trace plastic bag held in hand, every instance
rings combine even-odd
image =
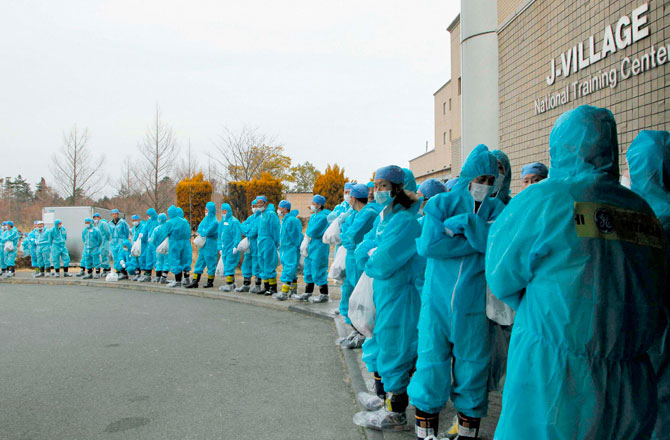
[[[162,255],[167,255],[169,252],[169,240],[167,237],[158,247],[156,251],[158,253]]]
[[[14,246],[12,242],[11,241],[7,241],[4,246],[4,252],[11,252],[14,250]]]
[[[115,272],[110,272],[106,277],[106,281],[109,282],[114,282],[118,281],[118,274]]]
[[[340,225],[339,221],[333,221],[326,230],[323,235],[322,240],[323,244],[328,244],[337,245],[341,244],[340,231]]]
[[[300,251],[302,256],[304,257],[308,257],[308,249],[311,238],[306,235],[305,235],[300,247]]]
[[[141,253],[141,240],[137,239],[133,244],[131,250],[131,255],[135,257],[139,257]]]
[[[330,278],[337,281],[344,281],[346,274],[346,261],[347,249],[343,247],[340,247],[337,252],[334,259],[329,271],[328,276]]]
[[[493,295],[493,294],[487,285],[486,298],[486,313],[488,318],[500,325],[504,326],[508,326],[513,324],[515,316],[515,311],[506,304]]]
[[[194,239],[194,245],[195,243],[196,247],[200,249],[204,247],[206,242],[206,238],[200,235],[196,235],[198,236]]]
[[[250,249],[250,244],[249,239],[245,236],[240,242],[237,247],[237,250],[242,253],[247,253]]]
[[[373,299],[373,279],[367,276],[364,272],[360,278],[353,292],[349,301],[349,308],[348,315],[353,327],[368,338],[372,337],[376,320],[376,311]]]
[[[215,275],[218,277],[223,277],[224,275],[224,265],[223,258],[220,257],[216,268]]]
[[[301,255],[299,260],[296,272],[296,275],[301,275],[304,273],[305,261],[305,257],[302,255]]]

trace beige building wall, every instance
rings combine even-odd
[[[622,79],[620,73],[622,61],[627,56],[631,61],[663,45],[670,52],[670,9],[660,0],[648,1],[649,11],[645,14],[649,22],[650,36],[610,55],[604,59],[564,78],[558,77],[553,85],[548,85],[545,78],[550,74],[550,63],[553,57],[559,68],[561,53],[583,42],[587,53],[591,34],[595,37],[596,51],[601,50],[605,26],[615,27],[618,20],[625,15],[630,17],[633,9],[648,2],[639,0],[629,1],[536,0],[523,2],[529,5],[513,19],[504,21],[498,31],[499,49],[499,112],[501,149],[507,153],[512,162],[513,180],[512,190],[514,194],[520,190],[520,171],[524,164],[540,161],[549,166],[549,134],[556,119],[566,111],[585,104],[609,108],[617,121],[620,151],[620,167],[626,169],[625,153],[632,140],[642,129],[670,130],[670,61],[627,79]],[[572,83],[580,83],[611,69],[617,71],[617,87],[605,87],[586,96],[573,96]],[[567,87],[570,93],[570,102],[538,114],[534,102],[550,94],[554,95]],[[499,10],[505,10],[506,4],[515,2],[499,0]]]
[[[299,212],[298,217],[305,219],[309,218],[311,214],[309,207],[311,203],[313,197],[313,193],[287,193],[282,197],[291,203],[292,210],[298,210]]]
[[[460,47],[459,18],[457,17],[449,27],[451,47],[451,79],[434,93],[434,148],[421,155],[410,160],[410,168],[414,173],[418,184],[429,178],[447,179],[453,176],[452,157],[454,146],[457,142],[460,152],[460,125],[461,121],[460,80]]]
[[[527,4],[531,2],[531,0],[498,0],[497,7],[498,5],[498,23],[501,24],[512,17],[515,13],[523,8]]]

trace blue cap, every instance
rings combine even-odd
[[[266,196],[262,195],[261,196],[257,196],[256,201],[262,201],[266,203],[268,202],[268,200]]]
[[[355,183],[347,182],[346,182],[344,186],[344,189],[347,190],[351,190],[353,188],[354,184]]]
[[[427,200],[437,194],[447,192],[447,188],[443,183],[436,179],[431,178],[425,181],[420,185],[419,190]]]
[[[56,225],[58,225],[62,223],[63,222],[59,219],[56,219],[54,223]]]
[[[367,199],[369,190],[368,191],[368,186],[365,184],[354,184],[351,190],[351,196],[358,199]]]
[[[135,214],[133,215],[132,215],[131,219],[134,220],[140,220],[140,216],[136,214]]]
[[[405,179],[405,173],[401,167],[394,165],[390,165],[378,169],[375,174],[375,179],[384,179],[396,184],[403,184]]]
[[[522,168],[521,176],[522,178],[526,175],[531,174],[539,175],[545,178],[548,176],[548,171],[547,167],[543,164],[539,162],[535,162],[535,163],[524,165]]]
[[[257,203],[256,199],[255,201],[254,199],[251,203],[252,206],[256,205]]]
[[[368,182],[366,186],[368,187],[366,188],[374,188],[374,181],[370,181],[372,182]]]
[[[111,212],[111,214],[120,214],[119,210],[117,209],[112,209]]]
[[[13,227],[14,225],[13,221],[12,222],[11,220],[6,222],[7,224],[8,225]]]
[[[445,185],[447,191],[450,191],[458,182],[458,177],[456,177],[448,180]]]
[[[93,222],[92,218],[88,217],[84,219],[84,223],[93,223]]]
[[[291,208],[291,204],[289,201],[285,200],[281,200],[278,205],[279,208],[283,208],[289,210],[290,212]]]
[[[320,205],[325,206],[326,201],[325,197],[322,196],[317,194],[318,195],[314,195],[312,202],[313,202]]]

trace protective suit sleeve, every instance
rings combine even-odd
[[[420,228],[414,216],[407,212],[396,215],[389,223],[384,230],[383,235],[383,240],[380,239],[376,250],[369,258],[365,266],[365,271],[370,278],[381,279],[387,279],[400,269],[407,265],[411,259],[416,253],[416,246],[415,241],[420,233]]]
[[[456,258],[472,254],[478,252],[469,242],[465,235],[456,232],[453,237],[448,235],[445,229],[445,225],[442,221],[431,214],[427,213],[424,217],[422,231],[417,243],[417,250],[420,255],[427,258],[436,258],[441,259],[452,258]]]
[[[320,240],[328,225],[327,216],[323,215],[314,214],[312,218],[308,224],[306,231],[307,236],[314,240]]]
[[[203,235],[207,238],[218,238],[219,223],[216,221],[212,221],[205,230],[205,235]]]
[[[486,221],[476,214],[470,213],[464,213],[449,218],[444,222],[444,226],[452,231],[456,234],[460,234],[464,235],[471,247],[481,253],[485,253],[486,249],[487,239],[491,223]]]
[[[237,247],[242,239],[241,229],[241,225],[237,219],[233,219],[232,224],[233,232],[232,230],[233,242],[233,247]]]
[[[281,225],[279,219],[277,215],[273,215],[275,216],[272,216],[272,221],[271,228],[273,235],[272,237],[276,247],[278,247],[280,243],[281,233]]]
[[[352,250],[356,243],[360,243],[369,231],[378,215],[374,211],[368,210],[361,210],[356,216],[352,224],[347,229],[342,238],[343,245],[349,250]]]
[[[551,225],[558,225],[565,219],[572,220],[573,212],[562,207],[572,208],[572,204],[553,201],[554,207],[542,207],[542,198],[532,198],[534,192],[531,186],[514,198],[491,227],[485,259],[486,279],[492,293],[515,310],[517,310],[526,287],[533,276],[533,268],[536,261],[551,253],[547,240],[551,239]],[[537,215],[528,215],[529,211]]]

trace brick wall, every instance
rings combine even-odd
[[[291,203],[292,210],[298,210],[299,212],[298,217],[305,219],[309,218],[311,214],[309,207],[311,205],[311,201],[313,197],[313,193],[288,193],[284,194],[283,198]]]
[[[652,44],[656,49],[660,45],[670,46],[670,1],[655,0],[649,1],[648,21],[651,35],[566,78],[558,78],[550,87],[544,78],[550,73],[549,64],[553,57],[560,66],[560,53],[584,41],[584,51],[588,53],[589,37],[594,34],[597,52],[601,50],[604,30],[607,25],[614,27],[623,15],[631,16],[632,10],[646,2],[640,0],[624,1],[545,0],[534,2],[520,15],[499,31],[499,54],[500,138],[501,148],[510,156],[513,172],[512,189],[515,194],[520,188],[520,170],[524,164],[540,160],[549,166],[549,134],[555,121],[563,112],[584,104],[608,108],[614,113],[618,126],[620,150],[620,166],[625,170],[625,151],[641,129],[670,130],[670,61],[625,80],[620,78],[615,88],[605,88],[580,98],[574,97],[566,104],[536,115],[534,100],[563,88],[577,81],[582,82],[602,71],[620,70],[622,58],[628,57],[632,60],[650,51]],[[457,159],[452,157],[455,167]]]

